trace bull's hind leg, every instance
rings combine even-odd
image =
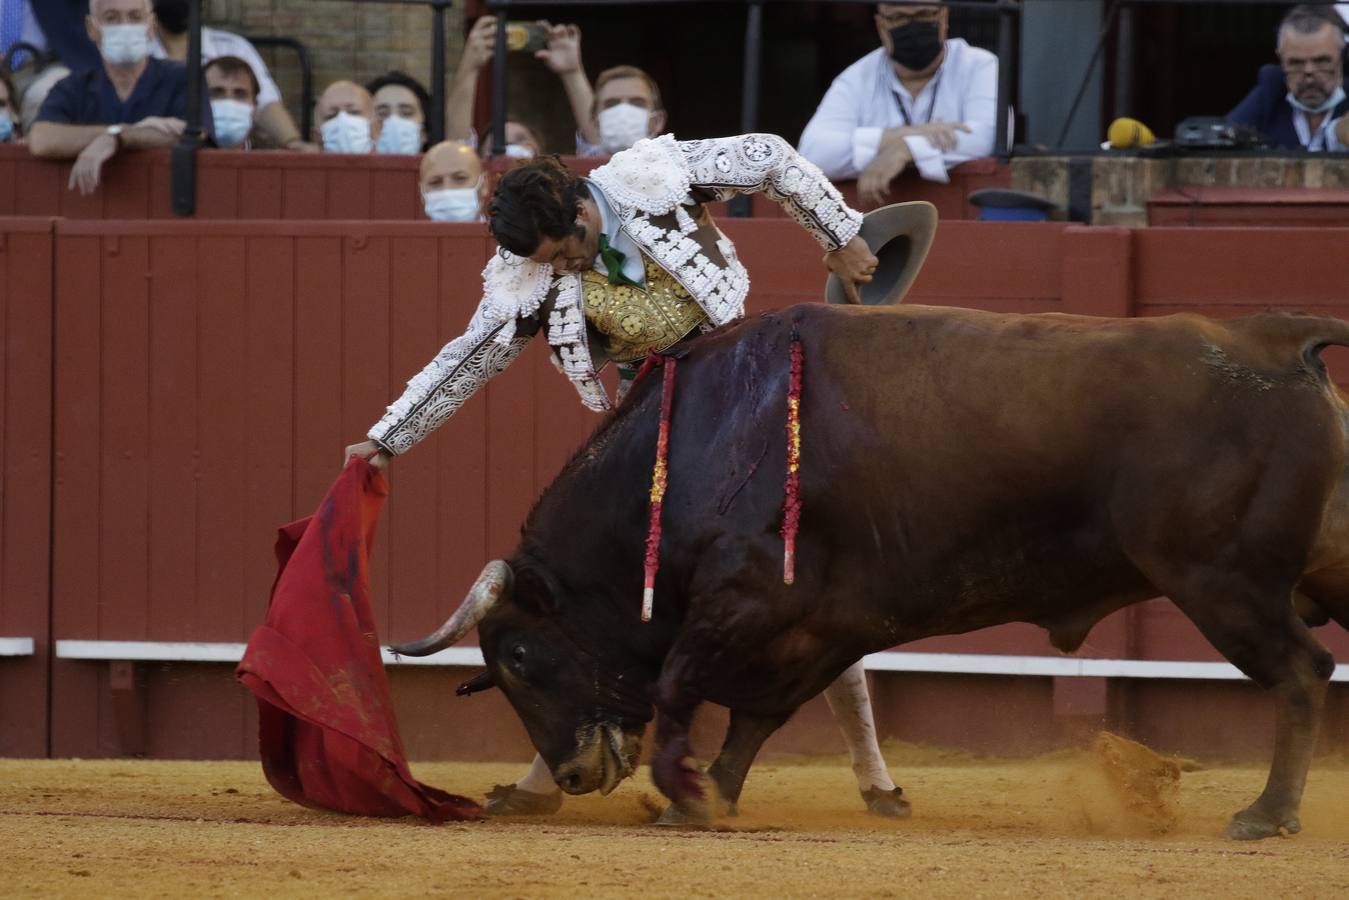
[[[1293,610],[1290,587],[1258,589],[1254,580],[1243,581],[1231,575],[1220,579],[1211,578],[1182,590],[1168,591],[1170,597],[1229,661],[1254,681],[1274,693],[1277,712],[1275,749],[1265,789],[1252,805],[1234,815],[1226,833],[1230,839],[1256,839],[1300,831],[1299,808],[1323,710],[1326,687],[1334,667],[1332,656],[1317,642]]]

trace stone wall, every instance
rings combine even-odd
[[[432,16],[429,6],[413,3],[381,3],[358,0],[204,0],[203,9],[206,23],[248,35],[292,36],[302,42],[309,51],[314,71],[315,95],[331,82],[345,77],[362,83],[393,69],[401,69],[430,87]],[[288,50],[261,50],[297,123],[300,119],[301,80],[295,54]],[[447,70],[451,75],[460,55],[464,30],[462,4],[454,4],[447,12]]]

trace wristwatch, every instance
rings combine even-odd
[[[106,129],[106,133],[114,138],[117,150],[121,150],[123,144],[122,135],[124,128],[123,124],[112,124]]]

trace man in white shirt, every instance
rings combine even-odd
[[[219,57],[236,57],[246,62],[258,81],[259,91],[256,101],[255,125],[277,147],[298,150],[316,150],[316,146],[306,142],[283,104],[280,92],[265,63],[252,44],[240,35],[203,26],[201,30],[201,60],[204,65]],[[184,0],[154,0],[157,28],[150,46],[150,56],[182,61],[186,59],[188,38],[187,29],[188,3]]]
[[[883,204],[891,182],[912,162],[924,179],[948,182],[947,168],[967,160],[992,154],[996,130],[998,67],[997,57],[958,38],[948,39],[948,9],[937,5],[879,4],[874,20],[882,46],[855,62],[836,78],[801,136],[799,151],[833,179],[858,178],[860,198],[869,205]]]

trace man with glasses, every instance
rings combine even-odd
[[[103,165],[122,149],[141,149],[170,146],[178,141],[186,126],[187,73],[183,64],[149,57],[150,38],[156,21],[149,0],[91,0],[85,28],[91,41],[99,48],[102,66],[73,73],[56,84],[45,99],[30,134],[29,145],[34,156],[55,159],[75,159],[68,186],[88,195],[98,187]],[[202,101],[202,127],[211,135],[212,122],[209,102]]]
[[[835,79],[801,137],[799,151],[833,179],[857,178],[860,199],[870,207],[884,204],[891,182],[912,164],[924,179],[948,182],[947,168],[967,160],[992,154],[996,130],[998,67],[997,57],[958,38],[948,38],[948,9],[937,4],[881,3],[873,17],[881,46],[851,65]]]
[[[1257,85],[1227,117],[1229,121],[1254,127],[1277,147],[1313,151],[1343,151],[1349,135],[1349,121],[1345,117],[1349,110],[1344,78],[1345,23],[1332,8],[1303,5],[1290,9],[1280,25],[1277,44],[1278,66],[1266,65],[1259,72]]]

